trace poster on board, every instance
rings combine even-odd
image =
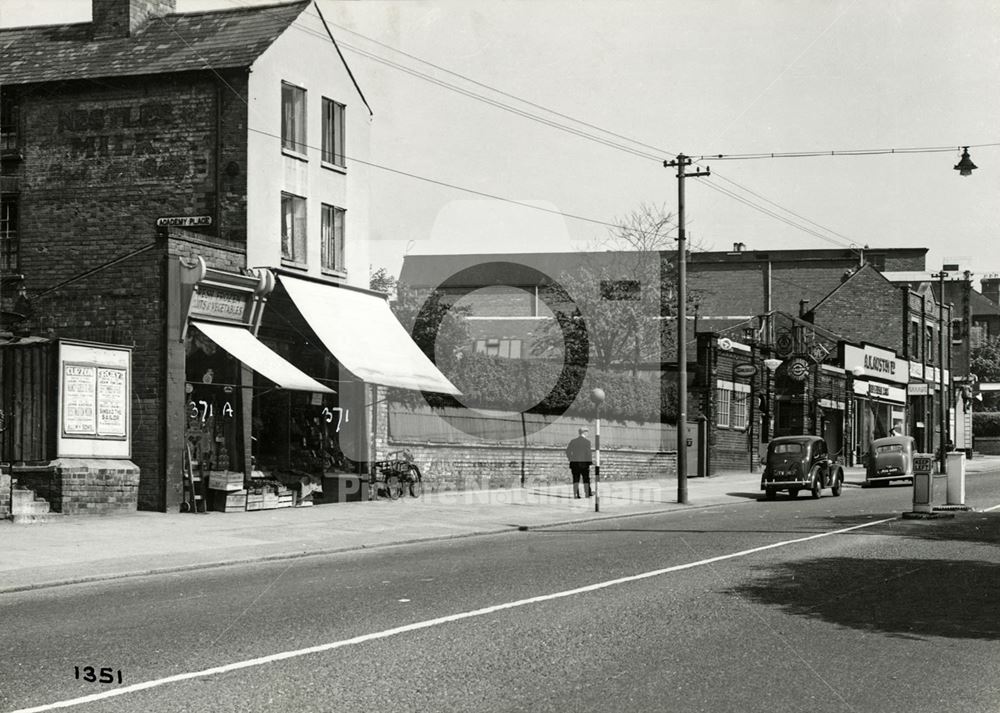
[[[57,457],[131,458],[130,422],[131,386],[131,348],[62,340],[59,343],[59,427],[57,437]]]

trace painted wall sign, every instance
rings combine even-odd
[[[212,225],[212,216],[175,216],[173,217],[161,217],[156,219],[156,227],[203,227]]]

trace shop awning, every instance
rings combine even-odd
[[[248,367],[264,376],[284,389],[313,392],[334,393],[332,390],[307,375],[262,343],[247,329],[243,327],[196,321],[190,323],[220,347]]]
[[[346,288],[340,288],[282,275],[280,280],[299,311],[326,347],[346,369],[363,381],[381,385],[457,395],[461,394],[419,348],[393,314],[385,298]]]

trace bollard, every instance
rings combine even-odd
[[[965,453],[960,451],[947,453],[947,466],[946,503],[950,506],[963,506],[965,498]]]
[[[933,504],[933,480],[932,473],[934,466],[934,454],[914,454],[913,461],[913,512],[920,513],[931,513]]]

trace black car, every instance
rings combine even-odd
[[[824,438],[816,436],[803,435],[777,437],[770,441],[760,485],[768,499],[774,499],[778,490],[787,490],[790,497],[796,497],[800,489],[809,489],[813,498],[819,498],[823,488],[830,488],[834,497],[841,494],[844,478],[843,469],[831,458]]]

